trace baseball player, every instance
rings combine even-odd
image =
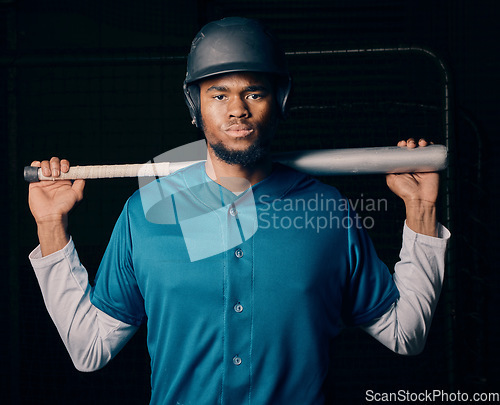
[[[148,327],[147,345],[151,359],[151,404],[324,404],[323,386],[331,359],[331,341],[345,325],[359,326],[395,353],[416,354],[423,349],[443,282],[445,250],[450,233],[436,221],[438,173],[390,174],[387,178],[388,187],[404,201],[406,212],[400,261],[396,265],[393,275],[379,259],[371,241],[345,197],[334,188],[271,160],[270,148],[277,126],[285,114],[291,83],[283,52],[274,36],[257,21],[235,17],[212,22],[203,27],[192,42],[184,85],[185,98],[194,124],[203,131],[208,148],[207,161],[190,166],[141,188],[128,199],[118,220],[92,286],[67,229],[69,211],[83,196],[84,180],[31,183],[29,195],[30,208],[36,221],[40,245],[29,255],[48,310],[77,369],[88,372],[106,366],[143,323]],[[69,161],[55,158],[33,164],[54,177],[69,170]],[[426,147],[427,141],[400,141],[401,148]],[[319,198],[328,203],[312,209],[306,202]]]

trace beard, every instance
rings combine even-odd
[[[200,114],[201,128],[202,132],[204,133],[208,143],[214,152],[215,156],[222,161],[231,165],[240,165],[244,167],[251,167],[260,162],[268,156],[270,152],[270,146],[273,136],[269,137],[264,136],[259,138],[251,145],[246,149],[242,150],[232,149],[229,148],[221,141],[215,143],[208,141],[208,137],[206,135],[206,125]],[[271,124],[267,130],[273,133],[276,128],[277,120],[273,119]]]
[[[240,165],[244,167],[250,167],[256,164],[268,156],[269,152],[268,146],[263,144],[259,140],[244,150],[234,150],[227,148],[222,142],[214,143],[216,144],[209,143],[217,158],[231,165]]]

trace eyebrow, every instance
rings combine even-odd
[[[260,85],[250,85],[245,88],[244,91],[249,92],[260,92],[258,91],[265,92],[270,90],[266,87],[268,86]],[[216,85],[209,87],[206,91],[206,93],[213,91],[223,92],[227,92],[230,90],[225,86],[217,86]]]

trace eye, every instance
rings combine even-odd
[[[246,97],[252,100],[257,100],[261,99],[265,97],[265,95],[261,93],[251,93]]]
[[[214,99],[220,101],[224,100],[225,99],[225,95],[220,94],[222,95],[217,95],[213,96]]]

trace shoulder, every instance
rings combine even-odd
[[[290,198],[294,196],[309,195],[317,195],[325,198],[344,199],[344,197],[336,187],[327,184],[312,176],[281,164],[277,164],[278,175],[282,177],[287,177],[291,179],[290,186],[285,192],[286,196]]]
[[[203,162],[199,162],[179,170],[167,176],[157,178],[139,188],[138,190],[134,192],[127,202],[128,209],[135,210],[139,208],[142,210],[157,204],[160,200],[164,200],[170,196],[179,194],[188,188],[187,179],[195,179],[192,181],[196,182],[195,178],[196,176],[200,177],[200,173],[204,168]]]

